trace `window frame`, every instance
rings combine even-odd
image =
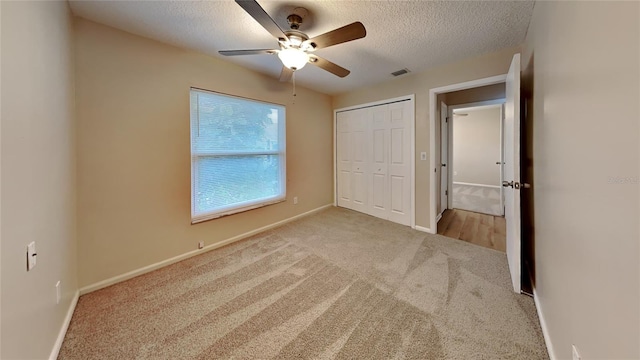
[[[196,224],[202,222],[283,202],[286,201],[286,106],[281,104],[273,103],[194,87],[190,87],[189,92],[189,120],[191,171],[191,224]],[[193,93],[200,93],[257,103],[264,104],[278,108],[278,112],[282,111],[282,116],[278,115],[278,149],[274,150],[248,151],[241,150],[219,151],[204,151],[194,152],[194,119],[199,122],[199,116],[194,116],[193,110],[191,104]],[[198,187],[198,173],[197,160],[201,158],[243,156],[274,156],[278,156],[279,165],[280,191],[277,195],[263,198],[246,201],[225,206],[219,207],[212,211],[200,213],[196,213],[196,190]]]

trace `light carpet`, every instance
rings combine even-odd
[[[505,254],[442,236],[422,233],[403,226],[340,208],[331,208],[321,212],[244,240],[80,297],[58,359],[426,359],[548,359],[533,301],[529,297],[513,293]]]

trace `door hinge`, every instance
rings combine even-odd
[[[448,196],[448,190],[445,190],[445,196]]]
[[[449,117],[448,116],[445,118],[445,122],[448,123]]]

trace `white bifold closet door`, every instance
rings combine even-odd
[[[411,101],[402,101],[393,103],[340,112],[337,115],[336,123],[337,127],[337,202],[339,206],[355,210],[406,225],[410,225],[411,215],[411,166],[410,162],[411,110]]]

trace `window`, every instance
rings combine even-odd
[[[285,164],[285,110],[284,106],[225,95],[192,88],[190,94],[191,122],[192,194],[192,223],[199,222],[283,201],[286,193],[285,188],[286,179]]]

